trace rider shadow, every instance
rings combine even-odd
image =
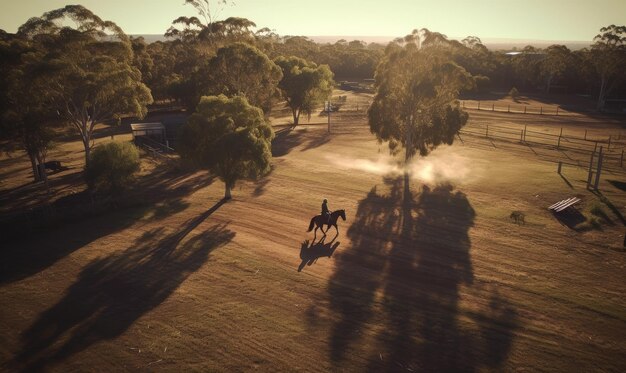
[[[306,264],[310,266],[316,262],[318,258],[322,257],[326,257],[330,258],[334,252],[340,244],[340,242],[332,242],[336,239],[331,240],[329,243],[324,243],[324,237],[318,242],[309,244],[309,240],[306,240],[302,243],[300,251],[300,257],[302,261],[298,268],[298,272],[302,271]]]

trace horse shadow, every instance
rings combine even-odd
[[[300,254],[301,262],[298,268],[298,272],[301,272],[305,265],[310,266],[316,262],[318,258],[322,257],[326,257],[330,258],[334,252],[340,244],[340,241],[334,242],[335,238],[328,243],[324,243],[324,238],[321,238],[316,244],[314,241],[310,243],[309,240],[305,240],[301,245]]]

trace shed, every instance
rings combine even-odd
[[[159,143],[164,144],[166,141],[166,134],[165,127],[162,123],[158,122],[152,123],[131,123],[131,128],[134,141],[138,141],[142,138],[148,138]]]

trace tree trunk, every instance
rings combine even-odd
[[[296,108],[292,109],[293,120],[294,122],[294,127],[298,125],[299,119],[299,112]]]
[[[408,122],[406,129],[405,146],[405,166],[408,165],[413,153],[412,136],[412,131],[413,123],[412,125],[412,120],[411,118]]]
[[[547,82],[546,93],[549,94],[550,92],[551,84],[551,80],[552,82],[553,77],[551,74],[548,78]]]
[[[606,78],[603,76],[601,79],[601,85],[598,100],[596,109],[597,111],[601,111],[603,109],[604,105],[604,99],[606,87]]]
[[[229,183],[225,183],[225,193],[224,198],[225,200],[229,200],[232,198],[231,193],[232,185]]]
[[[89,137],[85,136],[83,139],[83,143],[85,152],[85,168],[87,168],[89,164],[90,156],[90,141]]]
[[[36,156],[33,154],[29,154],[30,162],[31,160],[31,165],[33,173],[34,181],[36,182],[41,180],[40,175],[39,168],[37,163]]]
[[[37,155],[37,160],[39,164],[40,176],[43,181],[48,195],[50,195],[50,190],[48,181],[47,174],[45,167],[45,157],[44,159],[41,155]]]

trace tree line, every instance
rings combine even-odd
[[[0,76],[1,105],[0,110],[1,138],[9,141],[6,146],[23,149],[30,158],[35,180],[48,181],[43,165],[57,126],[70,124],[81,138],[84,148],[86,173],[92,179],[97,179],[90,170],[95,124],[119,122],[122,116],[144,117],[155,99],[180,101],[191,112],[196,111],[182,133],[193,132],[194,123],[203,123],[197,136],[183,136],[181,155],[195,165],[209,169],[225,181],[228,195],[236,179],[267,172],[273,133],[267,117],[277,100],[284,100],[292,112],[294,125],[298,124],[301,113],[310,114],[319,103],[330,96],[334,85],[333,74],[328,66],[294,56],[277,55],[272,58],[262,51],[250,28],[255,25],[242,17],[216,21],[209,14],[209,1],[189,1],[185,2],[195,7],[206,23],[202,23],[197,17],[178,17],[166,34],[174,40],[147,45],[141,38],[130,38],[114,22],[103,20],[81,5],[69,5],[30,19],[13,35],[0,30],[0,66],[5,73]],[[210,158],[188,150],[204,148],[210,143],[213,148],[222,147],[222,152],[213,152]],[[129,153],[114,147],[99,154]],[[208,143],[198,145],[192,142],[206,135]],[[230,158],[225,155],[233,150],[241,153]],[[215,122],[225,123],[220,132]],[[242,112],[233,120],[235,108]],[[118,158],[110,163],[121,163]]]
[[[167,40],[147,44],[143,38],[131,38],[113,22],[103,20],[81,5],[69,5],[30,19],[13,34],[0,31],[0,91],[1,137],[25,151],[30,158],[35,179],[47,179],[40,169],[54,135],[54,126],[70,124],[81,138],[85,153],[85,165],[89,165],[95,124],[105,122],[119,122],[122,116],[146,116],[148,106],[155,101],[177,101],[191,112],[204,113],[215,120],[236,107],[250,114],[243,122],[256,123],[247,135],[268,142],[274,136],[264,126],[275,102],[284,101],[297,125],[301,114],[309,115],[332,91],[334,79],[360,79],[376,77],[377,96],[369,113],[371,129],[381,139],[426,154],[428,146],[419,143],[417,134],[392,135],[392,127],[377,127],[379,123],[394,123],[382,117],[379,108],[398,108],[390,114],[403,126],[419,128],[420,117],[429,116],[427,122],[448,123],[453,129],[465,123],[464,115],[454,105],[442,106],[433,111],[424,110],[443,100],[449,104],[462,92],[486,92],[495,89],[545,90],[546,94],[556,90],[591,94],[598,98],[598,110],[612,94],[624,91],[626,74],[626,26],[610,25],[601,29],[590,48],[573,51],[562,45],[553,45],[543,50],[527,46],[514,55],[489,50],[478,37],[470,36],[460,41],[450,40],[440,33],[420,30],[386,45],[342,40],[332,44],[318,44],[303,36],[281,36],[245,18],[233,17],[219,20],[215,13],[215,4],[208,0],[185,0],[196,10],[197,16],[176,18],[165,34]],[[211,164],[218,156],[204,157],[183,151],[194,162],[219,173],[223,165]],[[267,162],[254,163],[250,157],[239,175],[251,175],[266,169]],[[414,75],[413,81],[423,82],[400,98],[397,93],[404,77]],[[200,134],[184,137],[183,145],[197,149]],[[249,125],[223,126],[224,131],[240,131]],[[446,142],[446,138],[421,133],[436,143]],[[424,56],[417,65],[405,56]],[[443,95],[430,97],[434,85]],[[265,157],[268,151],[258,148],[255,154]],[[234,183],[229,175],[225,180],[228,189]],[[429,75],[432,81],[426,81],[423,74]],[[196,117],[190,123],[203,122]],[[241,136],[239,146],[247,142]]]

